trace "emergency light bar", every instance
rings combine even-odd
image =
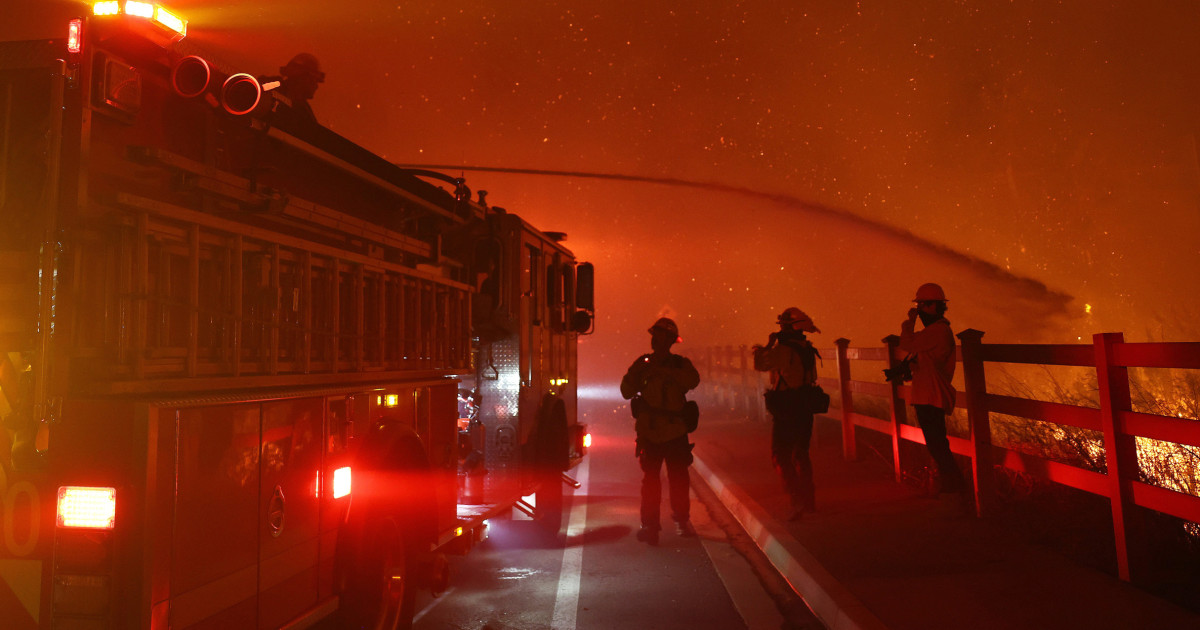
[[[186,36],[187,21],[161,6],[147,2],[136,0],[102,0],[93,4],[93,16],[106,16],[125,15],[139,18],[154,22],[171,31],[175,34],[175,39],[180,39]]]

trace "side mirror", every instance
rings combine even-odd
[[[591,313],[585,310],[577,310],[573,315],[571,319],[571,330],[581,334],[587,334],[592,327],[593,319]]]
[[[578,265],[576,271],[576,303],[577,307],[590,312],[595,312],[594,293],[594,268],[591,263],[585,262]]]

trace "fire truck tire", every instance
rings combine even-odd
[[[548,531],[556,534],[561,529],[564,507],[563,484],[561,476],[568,460],[569,440],[565,405],[561,398],[547,395],[543,401],[537,431],[537,467],[539,479],[539,486],[536,496],[537,518]]]
[[[412,627],[416,588],[414,554],[404,534],[404,528],[391,519],[374,519],[364,525],[363,550],[350,573],[347,586],[342,596],[340,628],[372,630],[407,630]]]

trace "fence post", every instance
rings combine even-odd
[[[716,407],[720,407],[722,403],[721,394],[721,384],[722,378],[720,362],[721,358],[721,346],[712,346],[709,351],[710,371],[710,380],[712,384],[710,389],[711,403]]]
[[[752,412],[751,411],[748,378],[747,349],[745,345],[740,345],[738,348],[739,368],[738,379],[739,383],[738,394],[739,404],[745,416],[750,417]]]
[[[723,346],[722,359],[722,374],[723,394],[722,396],[725,408],[731,411],[735,410],[735,399],[734,388],[732,387],[733,353],[733,347],[729,345]]]
[[[1131,547],[1136,540],[1136,525],[1132,492],[1132,482],[1138,472],[1135,437],[1122,433],[1120,418],[1122,412],[1131,410],[1131,400],[1127,368],[1115,365],[1113,354],[1116,346],[1124,343],[1122,333],[1101,333],[1093,335],[1106,466],[1119,576],[1123,581],[1131,581],[1136,571],[1131,571]]]
[[[835,341],[836,349],[836,357],[841,405],[841,414],[843,449],[845,461],[853,461],[857,460],[855,433],[855,428],[852,417],[853,411],[853,402],[850,387],[851,376],[850,365],[847,354],[850,340],[844,338],[840,338]]]
[[[986,333],[973,329],[967,329],[957,335],[961,342],[961,360],[965,390],[967,418],[970,429],[971,459],[977,515],[983,517],[994,508],[995,491],[990,422],[990,416],[985,402],[986,392],[985,370],[982,354],[982,336]]]
[[[753,365],[753,356],[754,352],[753,347],[749,347],[743,346],[744,358],[744,372],[743,381],[746,389],[748,413],[751,419],[757,421],[762,420],[761,404],[760,406],[761,396],[758,374]]]
[[[890,381],[891,391],[889,403],[895,475],[896,482],[902,482],[901,439],[901,427],[905,422],[906,414],[905,403],[900,396],[900,385]],[[893,369],[897,366],[896,351],[900,338],[896,335],[889,335],[882,340],[886,346],[889,369]]]

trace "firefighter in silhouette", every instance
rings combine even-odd
[[[655,546],[659,541],[661,491],[660,472],[665,462],[667,473],[670,504],[678,535],[686,537],[696,536],[696,532],[690,521],[690,486],[688,468],[693,461],[687,417],[689,411],[698,412],[694,402],[687,402],[685,394],[699,385],[699,374],[689,359],[670,352],[671,347],[680,340],[678,327],[671,318],[658,319],[650,329],[652,353],[637,357],[619,384],[622,396],[631,400],[631,409],[635,418],[636,452],[643,474],[641,493],[641,527],[637,534],[638,540]]]
[[[771,334],[767,346],[753,345],[754,366],[756,370],[770,372],[770,389],[765,395],[768,410],[772,416],[771,451],[774,465],[791,500],[793,510],[789,520],[799,520],[804,513],[816,510],[812,465],[809,453],[815,415],[801,394],[804,388],[814,385],[817,379],[816,358],[820,355],[804,333],[820,333],[810,317],[797,307],[790,307],[781,313],[777,320],[779,331]]]
[[[913,406],[929,452],[935,463],[937,475],[934,487],[939,494],[948,493],[960,494],[964,492],[963,476],[952,454],[947,437],[946,417],[954,408],[956,392],[951,382],[956,367],[955,340],[949,321],[943,316],[948,309],[945,293],[939,285],[927,282],[918,288],[914,300],[916,306],[908,311],[907,319],[901,324],[899,348],[912,357],[912,394],[909,403]],[[915,325],[919,318],[923,326],[922,330],[916,332]]]
[[[274,93],[283,103],[284,107],[276,111],[278,115],[292,122],[310,125],[319,124],[309,103],[319,86],[325,79],[325,73],[321,70],[319,60],[311,53],[299,53],[280,69],[281,76],[280,85]]]

